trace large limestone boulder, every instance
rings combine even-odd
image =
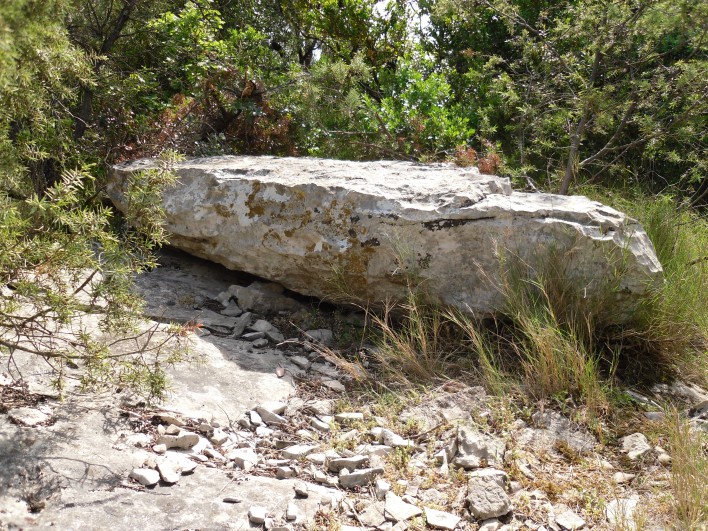
[[[552,248],[561,253],[584,296],[602,289],[621,266],[626,272],[616,293],[627,302],[661,277],[661,268],[648,237],[639,224],[618,211],[586,198],[513,192],[507,179],[443,164],[426,165],[402,162],[353,162],[305,158],[224,156],[186,160],[175,167],[180,183],[163,194],[172,245],[206,259],[277,282],[294,291],[318,297],[338,296],[373,304],[405,298],[410,282],[423,287],[436,301],[476,313],[492,313],[504,304],[496,281],[500,268],[499,255],[517,256],[532,264],[543,264]],[[118,208],[125,208],[123,192],[133,172],[153,167],[153,160],[141,160],[113,167],[108,192]]]

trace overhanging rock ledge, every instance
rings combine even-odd
[[[586,296],[604,288],[620,265],[625,272],[617,293],[621,303],[628,304],[661,278],[662,271],[651,242],[639,224],[622,213],[584,197],[513,192],[507,179],[445,164],[426,165],[403,162],[354,162],[307,158],[224,156],[185,160],[175,166],[179,184],[163,193],[171,244],[197,256],[280,283],[295,292],[318,297],[344,296],[352,301],[377,305],[405,298],[410,281],[420,284],[437,302],[471,312],[486,314],[498,311],[504,304],[496,282],[500,269],[499,252],[520,257],[532,266],[541,265],[551,249],[562,252],[569,271]],[[125,208],[124,192],[134,172],[155,167],[155,160],[145,159],[112,167],[108,187],[110,197],[121,210]]]

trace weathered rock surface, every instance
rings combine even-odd
[[[482,476],[471,478],[468,483],[468,492],[467,499],[470,511],[477,519],[484,520],[505,515],[511,510],[511,502],[505,491],[500,487],[495,478]]]
[[[586,198],[512,192],[508,180],[448,165],[423,165],[400,162],[351,162],[302,158],[248,157],[215,157],[187,160],[175,166],[180,184],[164,193],[168,229],[173,245],[201,257],[278,282],[295,292],[321,297],[347,289],[354,297],[374,303],[405,297],[408,284],[405,272],[414,272],[438,302],[477,312],[491,312],[501,307],[502,298],[493,281],[499,270],[497,248],[507,249],[532,264],[545,258],[549,246],[567,252],[566,269],[582,281],[588,293],[601,289],[611,276],[613,257],[623,257],[627,272],[617,293],[629,298],[647,289],[647,280],[657,280],[662,270],[647,235],[638,224],[621,213]],[[114,167],[108,193],[120,209],[125,206],[122,190],[132,172],[153,167],[154,161],[142,160]]]

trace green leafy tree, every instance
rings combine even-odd
[[[651,0],[535,2],[508,0],[459,1],[445,4],[456,8],[456,16],[443,17],[446,11],[440,6],[438,21],[449,33],[472,32],[472,26],[495,29],[479,30],[469,48],[457,52],[476,60],[462,75],[473,89],[480,86],[483,96],[472,105],[479,116],[479,129],[484,135],[501,141],[511,162],[522,170],[555,183],[561,193],[567,193],[572,184],[596,181],[674,184],[687,191],[705,178],[705,122],[707,90],[705,4],[700,2]]]

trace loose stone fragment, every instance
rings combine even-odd
[[[306,483],[299,481],[292,485],[296,495],[303,498],[307,498],[309,495],[309,491]]]
[[[206,448],[203,452],[206,456],[217,461],[223,462],[227,460],[221,453],[215,450],[210,448]]]
[[[495,477],[485,476],[471,478],[468,483],[468,492],[467,499],[470,511],[477,519],[484,520],[505,515],[511,510],[511,503],[504,489],[500,487]]]
[[[486,520],[482,522],[480,526],[479,531],[497,531],[501,529],[503,525],[501,521],[496,518],[492,518]]]
[[[663,466],[668,466],[672,463],[672,459],[670,455],[666,453],[661,453],[657,458],[657,462]]]
[[[324,422],[316,417],[312,417],[310,421],[312,427],[321,432],[326,433],[330,431],[331,429],[329,424],[325,422]]]
[[[168,447],[164,444],[157,444],[153,446],[153,451],[158,454],[163,454],[166,452],[167,448]]]
[[[373,481],[376,476],[381,474],[384,472],[383,468],[370,468],[366,469],[356,470],[348,474],[340,477],[339,480],[340,485],[345,488],[361,487],[367,485]]]
[[[570,531],[577,531],[585,526],[585,521],[579,516],[567,507],[559,507],[560,511],[555,517],[555,520],[557,524]]]
[[[372,527],[377,527],[384,523],[386,520],[384,513],[385,510],[383,502],[378,502],[376,503],[369,503],[363,511],[359,513],[357,519],[362,525]]]
[[[209,437],[210,442],[218,446],[224,444],[229,438],[228,434],[227,434],[222,430],[218,428],[215,428],[211,437]]]
[[[263,420],[258,412],[254,410],[253,410],[248,413],[248,414],[250,418],[250,423],[254,426],[259,426],[263,424]]]
[[[327,456],[323,453],[312,453],[306,456],[306,460],[313,463],[314,464],[318,465],[322,465],[326,462]]]
[[[635,513],[640,500],[638,495],[634,495],[628,498],[614,499],[607,504],[605,512],[608,522],[612,525],[624,529],[633,530],[636,528],[635,521]]]
[[[52,417],[36,408],[28,407],[19,407],[9,411],[8,415],[13,422],[19,425],[30,427],[35,427],[48,421]]]
[[[294,473],[293,469],[289,467],[285,466],[281,466],[276,469],[276,478],[279,479],[285,479],[293,477]]]
[[[254,524],[264,524],[267,517],[267,512],[266,508],[259,506],[251,506],[248,513],[249,521]]]
[[[503,459],[505,450],[505,445],[504,441],[488,435],[479,432],[470,427],[463,426],[458,429],[457,444],[458,452],[456,457],[454,458],[453,463],[466,469],[488,466],[500,467],[503,463]]]
[[[612,476],[616,484],[623,484],[631,482],[637,475],[629,473],[621,472],[617,472]]]
[[[180,417],[172,413],[168,412],[158,412],[154,414],[163,422],[169,425],[174,425],[180,427],[185,425],[185,421]]]
[[[420,515],[424,512],[419,508],[402,500],[401,498],[392,492],[387,492],[385,500],[385,516],[395,522],[407,520]]]
[[[328,329],[317,329],[315,330],[307,330],[304,335],[311,340],[322,344],[330,347],[333,343],[333,332]]]
[[[160,475],[158,471],[150,469],[142,468],[138,468],[132,470],[130,474],[130,478],[133,479],[139,483],[144,486],[152,486],[157,484],[160,479]]]
[[[424,511],[427,524],[432,527],[437,529],[441,529],[449,531],[453,531],[457,526],[461,520],[461,518],[451,513],[436,510],[428,507],[424,507]]]
[[[328,469],[332,472],[338,472],[345,468],[351,470],[357,469],[363,467],[368,463],[369,457],[357,455],[352,457],[342,458],[333,459],[328,462]]]
[[[186,431],[182,431],[177,435],[171,435],[167,434],[159,437],[156,444],[164,444],[167,449],[173,448],[188,449],[192,448],[200,442],[200,438],[198,434]]]
[[[255,340],[252,344],[254,348],[262,349],[263,348],[267,347],[269,343],[267,339],[263,338],[264,339],[259,339]]]
[[[482,468],[484,469],[473,470],[469,475],[470,478],[477,477],[487,477],[495,480],[500,487],[504,489],[509,480],[507,473],[501,470],[496,469],[492,468]]]
[[[303,444],[299,445],[293,445],[286,448],[282,450],[283,457],[291,459],[297,459],[303,457],[316,450],[319,447],[316,445],[310,445]]]
[[[641,433],[636,433],[626,436],[621,439],[622,447],[622,451],[626,453],[631,460],[635,460],[643,455],[652,449],[645,435]]]
[[[230,450],[226,455],[226,458],[233,461],[235,465],[247,471],[254,467],[258,462],[258,457],[254,450],[247,448],[238,448]]]
[[[388,429],[383,428],[380,433],[380,440],[383,444],[394,448],[401,447],[407,447],[414,446],[412,442],[403,438],[399,435]]]
[[[377,479],[375,485],[375,490],[374,490],[376,498],[380,500],[383,500],[388,492],[390,491],[391,487],[390,483],[384,479]]]
[[[173,465],[173,464],[165,459],[157,464],[157,469],[159,473],[160,478],[166,483],[173,484],[179,482],[181,470]]]
[[[286,424],[287,420],[283,417],[269,410],[262,406],[257,406],[256,411],[265,422],[270,425],[273,424]]]
[[[296,521],[299,515],[299,511],[297,506],[294,502],[289,502],[287,506],[286,513],[285,518],[286,516],[286,520],[291,521]]]

